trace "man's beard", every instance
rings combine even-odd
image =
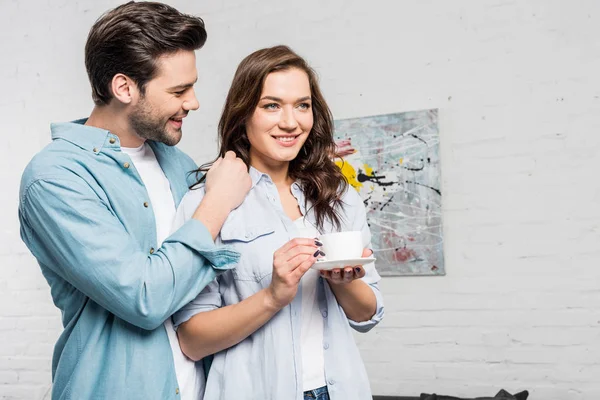
[[[129,117],[129,123],[138,136],[144,139],[163,143],[169,146],[175,146],[180,140],[180,136],[170,134],[166,129],[168,118],[164,119],[153,116],[152,108],[148,106],[146,102],[141,101],[134,112]]]

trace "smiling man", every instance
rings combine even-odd
[[[193,87],[197,79],[195,52],[203,46],[207,35],[201,18],[183,14],[165,4],[149,2],[130,2],[107,12],[92,27],[86,44],[85,59],[95,106],[88,119],[51,125],[52,142],[29,163],[22,177],[19,212],[22,238],[37,260],[50,287],[54,303],[61,310],[64,330],[55,347],[53,359],[53,399],[197,399],[199,389],[194,363],[181,354],[170,316],[198,295],[209,282],[237,261],[237,254],[215,245],[214,240],[230,211],[242,202],[252,183],[245,164],[230,151],[208,171],[205,198],[195,211],[192,219],[169,236],[176,208],[194,177],[188,174],[197,167],[190,158],[174,147],[181,140],[184,118],[199,107]]]

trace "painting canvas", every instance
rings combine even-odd
[[[412,275],[445,275],[442,232],[438,115],[437,109],[432,109],[334,121],[336,142],[343,145],[345,140],[349,140],[355,151],[346,155],[337,163],[353,188],[359,192],[367,209],[367,218],[372,234],[372,244],[377,260],[377,269],[382,276]]]

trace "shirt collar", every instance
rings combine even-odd
[[[273,183],[269,175],[261,172],[255,168],[251,166],[250,166],[249,170],[249,174],[251,178],[252,182],[252,188],[254,188],[262,179],[266,182],[268,182]]]
[[[262,181],[263,182],[269,184],[273,184],[272,180],[268,174],[261,172],[254,167],[250,166],[249,170],[249,174],[251,178],[252,184],[252,189]],[[301,208],[302,213],[305,214],[305,199],[303,191],[303,187],[302,183],[297,179],[291,186],[292,193],[297,200]]]
[[[87,120],[87,118],[70,122],[60,123],[51,123],[52,140],[63,139],[85,150],[93,152],[97,154],[105,147],[120,148],[119,137],[106,130],[100,128],[84,125]]]

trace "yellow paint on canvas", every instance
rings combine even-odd
[[[342,173],[346,178],[349,184],[357,190],[358,190],[362,187],[362,183],[357,180],[357,175],[355,170],[350,163],[338,160],[334,163],[340,168]]]
[[[346,178],[351,186],[358,190],[364,185],[358,181],[356,171],[353,166],[349,163],[338,160],[334,163],[340,168],[342,173]],[[373,176],[373,168],[368,165],[369,164],[364,164],[363,167],[365,171],[365,175],[369,176]],[[374,190],[373,186],[371,186],[371,190]]]

